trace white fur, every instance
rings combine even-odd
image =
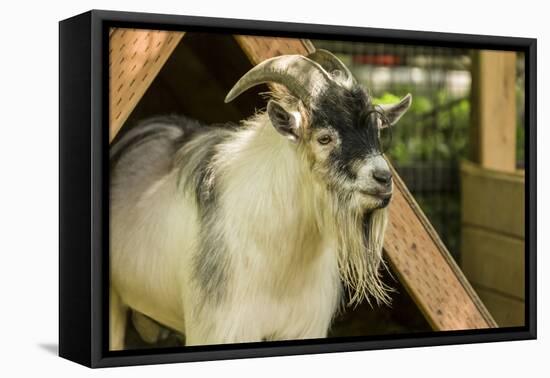
[[[212,163],[219,192],[219,215],[214,226],[221,228],[228,257],[229,274],[221,301],[210,301],[203,297],[194,275],[194,259],[198,249],[199,216],[194,194],[178,185],[179,174],[189,176],[190,172],[179,172],[177,167],[152,182],[142,184],[138,181],[131,188],[111,190],[111,268],[110,349],[123,349],[125,311],[128,307],[186,335],[186,345],[229,343],[325,337],[340,302],[342,279],[350,288],[353,301],[359,301],[371,294],[378,300],[385,300],[384,286],[377,280],[386,215],[385,209],[374,211],[371,226],[374,235],[365,245],[357,210],[352,218],[346,215],[311,171],[300,145],[290,143],[272,128],[266,113],[246,122],[247,128],[219,147]]]

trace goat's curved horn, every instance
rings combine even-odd
[[[322,49],[317,49],[316,51],[308,55],[307,57],[312,60],[320,64],[328,73],[333,74],[337,71],[341,73],[346,81],[354,82],[355,80],[351,72],[340,59],[330,52],[326,50]]]
[[[322,66],[312,60],[300,55],[284,55],[265,60],[250,70],[243,76],[240,79],[229,92],[225,99],[225,103],[229,102],[251,87],[261,84],[271,82],[277,83],[285,86],[294,95],[305,102],[310,102],[311,99],[316,97],[332,80],[329,74],[324,70]]]

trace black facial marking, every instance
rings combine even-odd
[[[371,103],[368,95],[360,86],[356,85],[351,89],[335,86],[329,88],[316,100],[312,123],[314,128],[331,127],[337,131],[341,142],[340,147],[332,151],[330,157],[331,162],[339,170],[351,179],[356,179],[356,173],[352,170],[353,163],[370,155],[382,154],[379,138],[377,120],[379,114]]]

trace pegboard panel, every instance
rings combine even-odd
[[[437,330],[453,330],[491,328],[497,326],[495,322],[461,271],[405,185],[394,170],[394,196],[389,207],[389,223],[385,239],[384,249],[394,270],[433,328]]]
[[[288,54],[297,54],[306,55],[315,51],[313,44],[308,40],[303,39],[272,37],[249,36],[241,35],[235,35],[235,39],[248,57],[253,65],[256,65],[269,58],[276,56]],[[272,83],[268,83],[268,85],[272,90],[277,87],[278,84]]]
[[[435,231],[396,172],[394,170],[395,184],[395,194],[389,209],[389,225],[384,244],[384,250],[394,270],[434,330],[458,330],[497,327],[495,322],[452,258]],[[314,51],[314,46],[307,40],[245,36],[235,36],[238,42],[254,65],[266,59],[283,54],[307,54]]]
[[[255,65],[269,58],[276,56],[288,54],[299,54],[306,55],[316,50],[309,40],[304,40],[292,38],[266,37],[236,35],[235,38],[243,50]]]
[[[111,28],[109,39],[109,74],[110,82],[109,91],[110,111],[109,120],[110,140],[111,142],[171,54],[183,36],[184,32],[175,32],[119,28]]]

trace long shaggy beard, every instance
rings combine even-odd
[[[385,231],[387,224],[387,208],[373,210],[365,214],[359,207],[353,206],[353,198],[349,198],[343,204],[341,199],[336,201],[333,207],[333,213],[339,249],[338,262],[341,278],[348,291],[349,297],[348,305],[356,305],[365,300],[371,304],[373,299],[378,304],[390,304],[390,298],[388,294],[392,289],[381,281],[381,268],[386,268],[382,255],[382,251]]]

